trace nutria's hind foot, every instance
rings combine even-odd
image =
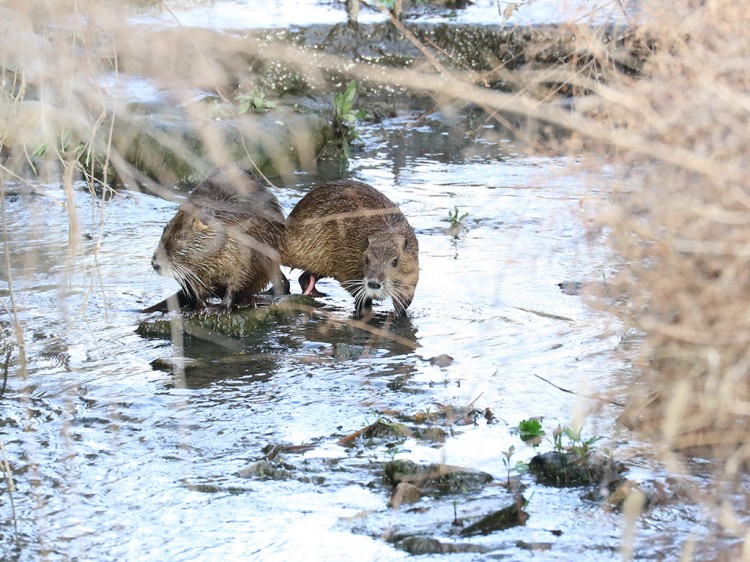
[[[304,296],[321,297],[327,296],[326,294],[317,290],[316,285],[317,280],[317,276],[309,272],[305,271],[299,278],[299,283],[302,290]]]
[[[267,290],[259,294],[264,295],[273,295],[277,296],[282,295],[287,295],[291,294],[291,286],[289,281],[283,273],[279,270],[271,280],[272,287]]]
[[[255,297],[244,299],[239,303],[221,301],[220,303],[215,303],[207,304],[199,310],[196,310],[196,315],[204,318],[210,316],[224,316],[229,315],[242,308],[253,308],[257,306]]]

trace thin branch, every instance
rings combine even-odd
[[[0,399],[4,394],[7,387],[9,367],[10,360],[12,355],[12,346],[6,342],[7,347],[7,351],[5,360],[2,368],[3,376],[3,380],[2,387],[0,390]]]
[[[534,376],[545,382],[550,385],[559,390],[563,392],[578,396],[611,404],[620,407],[625,407],[625,404],[618,401],[612,400],[608,400],[595,396],[578,393],[565,388],[561,387],[542,377],[535,373]]]

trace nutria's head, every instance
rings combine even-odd
[[[190,205],[183,205],[165,227],[157,249],[152,258],[152,266],[159,274],[176,279],[183,288],[194,294],[195,284],[201,284],[200,271],[210,267],[210,261],[221,249],[226,239],[226,232],[217,221],[211,219],[210,215]]]
[[[417,239],[412,232],[396,231],[384,231],[368,236],[363,255],[363,278],[355,282],[355,300],[357,304],[371,300],[381,300],[391,297],[398,315],[402,314],[412,301],[419,274]]]

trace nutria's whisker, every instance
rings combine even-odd
[[[350,280],[341,282],[342,287],[348,290],[356,290],[360,288],[364,290],[364,284],[362,280],[358,279],[354,280]]]
[[[402,308],[406,308],[405,301],[401,295],[397,291],[389,290],[388,295],[393,302],[396,308],[400,307]]]
[[[364,290],[360,289],[354,294],[355,308],[357,310],[361,309],[366,299],[366,295]]]
[[[204,289],[200,292],[205,292],[214,296],[213,292],[207,284],[203,282],[196,272],[188,268],[179,265],[179,275],[187,289],[189,289],[192,294],[198,294],[198,289]]]

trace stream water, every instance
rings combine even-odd
[[[274,189],[287,212],[310,185],[341,173],[373,184],[397,202],[418,232],[422,276],[408,318],[388,328],[398,341],[350,326],[352,299],[333,281],[320,284],[330,295],[316,301],[322,308],[267,322],[248,336],[141,337],[135,330],[147,317],[136,310],[169,295],[177,286],[150,271],[150,256],[176,205],[149,195],[124,191],[110,196],[104,206],[79,184],[75,197],[84,243],[67,245],[69,222],[58,180],[28,188],[5,185],[5,211],[14,298],[24,330],[28,367],[23,377],[14,361],[3,401],[1,436],[17,485],[12,507],[3,493],[0,539],[4,560],[108,560],[329,559],[396,560],[407,556],[380,537],[403,524],[400,513],[387,508],[388,493],[373,468],[391,457],[440,462],[485,470],[501,482],[507,476],[500,455],[513,443],[523,461],[534,453],[509,431],[523,419],[542,415],[546,429],[570,422],[587,404],[534,376],[587,395],[627,382],[629,369],[622,328],[558,288],[561,281],[599,282],[612,265],[600,236],[588,236],[579,214],[587,199],[608,189],[608,175],[575,171],[576,163],[563,158],[526,157],[493,126],[465,118],[448,123],[437,115],[422,121],[407,111],[392,120],[362,128],[365,147],[351,157],[348,168],[299,176],[296,184]],[[475,539],[499,557],[592,560],[617,559],[625,527],[620,513],[580,499],[581,490],[548,488],[528,482],[528,525]],[[454,424],[445,444],[408,439],[392,450],[383,444],[346,448],[336,442],[382,415],[436,411],[441,405],[492,410],[496,423]],[[680,551],[683,534],[708,532],[695,509],[680,504],[653,508],[642,520],[634,545],[643,556],[660,558]],[[657,474],[642,452],[648,449],[615,428],[616,407],[608,406],[585,418],[584,433],[599,436],[641,476]],[[258,480],[237,476],[268,444],[314,445],[288,459],[309,472],[309,478]],[[469,213],[457,238],[445,232],[449,210]],[[387,303],[376,307],[375,328],[386,323]],[[443,353],[455,360],[442,366],[428,360]],[[478,141],[467,141],[465,130],[480,131]],[[174,362],[178,369],[153,368]],[[101,248],[94,251],[101,224]]]
[[[255,0],[168,0],[142,10],[132,21],[160,25],[179,25],[228,29],[289,27],[299,25],[330,25],[346,22],[347,17],[343,2],[331,0],[303,0],[292,2],[278,0],[271,2]],[[407,20],[436,23],[447,22],[474,25],[501,24],[505,16],[507,24],[530,25],[582,21],[599,23],[612,21],[623,24],[638,15],[640,0],[530,0],[515,2],[492,0],[476,0],[466,3],[462,9],[448,10],[429,3],[405,2]],[[363,5],[359,11],[358,22],[371,23],[385,21],[386,17],[379,11]]]
[[[310,187],[325,180],[349,177],[370,183],[398,204],[418,233],[421,277],[407,319],[390,322],[387,303],[376,305],[376,315],[366,328],[352,322],[353,299],[332,280],[319,283],[328,296],[303,302],[309,307],[269,316],[244,335],[194,330],[160,333],[143,329],[161,319],[138,311],[176,291],[177,285],[151,271],[150,258],[177,203],[135,191],[93,193],[77,182],[70,212],[59,176],[3,185],[4,243],[0,323],[7,334],[12,331],[10,308],[15,306],[25,342],[26,368],[14,353],[0,410],[0,439],[15,482],[14,493],[0,492],[0,560],[402,560],[410,556],[392,545],[390,537],[405,531],[481,546],[485,553],[453,554],[451,559],[620,560],[624,552],[640,559],[677,559],[688,537],[697,542],[716,533],[710,520],[688,501],[661,502],[647,511],[632,528],[620,512],[583,498],[581,488],[551,488],[523,475],[529,518],[526,525],[460,541],[450,533],[450,521],[498,504],[507,474],[501,454],[515,445],[514,460],[527,460],[535,453],[512,432],[521,420],[540,416],[548,433],[559,424],[583,423],[584,436],[602,436],[596,447],[608,448],[628,466],[633,481],[665,482],[649,448],[616,424],[619,407],[580,396],[620,396],[631,379],[630,361],[638,343],[614,319],[589,308],[579,295],[562,292],[559,283],[604,283],[615,264],[600,232],[587,230],[584,212],[593,199],[608,194],[615,179],[566,157],[532,157],[499,127],[471,111],[446,117],[402,109],[396,118],[358,127],[364,143],[344,165],[324,161],[317,171],[274,182],[273,190],[287,213]],[[476,496],[449,501],[424,498],[412,508],[390,509],[381,464],[393,458],[457,465],[489,472],[496,482]],[[448,438],[359,441],[347,448],[337,442],[376,420],[464,409],[470,406],[494,419],[441,419]],[[309,445],[280,455],[293,475],[277,479],[247,478],[247,468],[263,458],[268,445]],[[230,8],[236,25],[239,2],[199,2],[182,12],[174,5],[176,16],[204,22]],[[341,18],[341,6],[309,2],[312,15],[295,14],[309,24],[333,11]],[[273,22],[253,20],[255,25],[289,24],[289,3],[272,3]],[[458,233],[447,232],[449,212],[469,213]],[[163,26],[170,14],[155,12],[137,16]],[[522,6],[527,14],[550,5],[541,1]],[[498,16],[495,2],[475,3]],[[178,200],[187,190],[167,185]]]

